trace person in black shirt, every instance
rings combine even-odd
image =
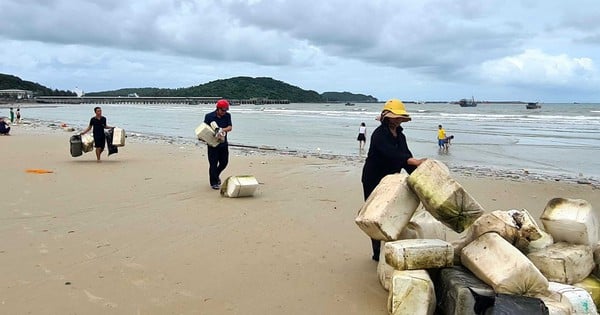
[[[410,174],[426,159],[415,159],[408,147],[401,123],[410,121],[411,119],[402,102],[396,99],[393,99],[386,102],[380,116],[381,125],[376,128],[372,133],[371,138],[371,142],[363,169],[361,179],[363,188],[364,198],[366,200],[375,188],[384,177],[390,174],[399,173],[403,169]],[[378,261],[380,250],[380,241],[372,239],[373,254],[372,259]]]
[[[207,153],[209,164],[209,181],[212,189],[218,190],[221,184],[220,175],[225,168],[227,167],[229,155],[227,137],[227,133],[232,130],[232,124],[231,115],[227,112],[229,109],[229,101],[222,99],[216,102],[216,110],[206,114],[203,122],[211,126],[212,121],[216,123],[219,129],[217,131],[217,136],[222,141],[215,148],[207,144]]]
[[[104,129],[111,129],[115,127],[108,126],[106,118],[102,115],[102,111],[100,107],[94,107],[95,116],[91,118],[88,126],[80,135],[86,134],[88,132],[93,129],[94,144],[97,160],[97,162],[100,162],[100,157],[105,147],[106,139]]]

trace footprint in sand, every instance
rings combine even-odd
[[[118,305],[115,303],[114,303],[107,301],[103,298],[92,294],[88,291],[87,290],[83,290],[87,297],[90,302],[98,304],[101,303],[106,307],[116,308]]]

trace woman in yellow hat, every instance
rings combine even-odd
[[[365,201],[379,183],[382,178],[390,174],[399,173],[403,169],[410,174],[426,159],[415,159],[408,147],[401,123],[410,121],[411,119],[405,108],[404,104],[399,100],[393,99],[386,102],[380,116],[381,125],[372,132],[371,138],[371,142],[365,163],[363,169],[361,181],[362,181],[364,196]],[[373,254],[372,259],[378,261],[380,250],[380,241],[372,239]]]

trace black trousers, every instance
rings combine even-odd
[[[227,167],[229,157],[228,144],[221,144],[216,147],[207,146],[208,150],[207,152],[209,164],[209,177],[210,185],[214,185],[219,184],[219,177],[222,171]]]

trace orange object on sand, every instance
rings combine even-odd
[[[27,169],[26,171],[27,173],[44,174],[49,173],[53,173],[53,171],[52,170],[38,169]]]

